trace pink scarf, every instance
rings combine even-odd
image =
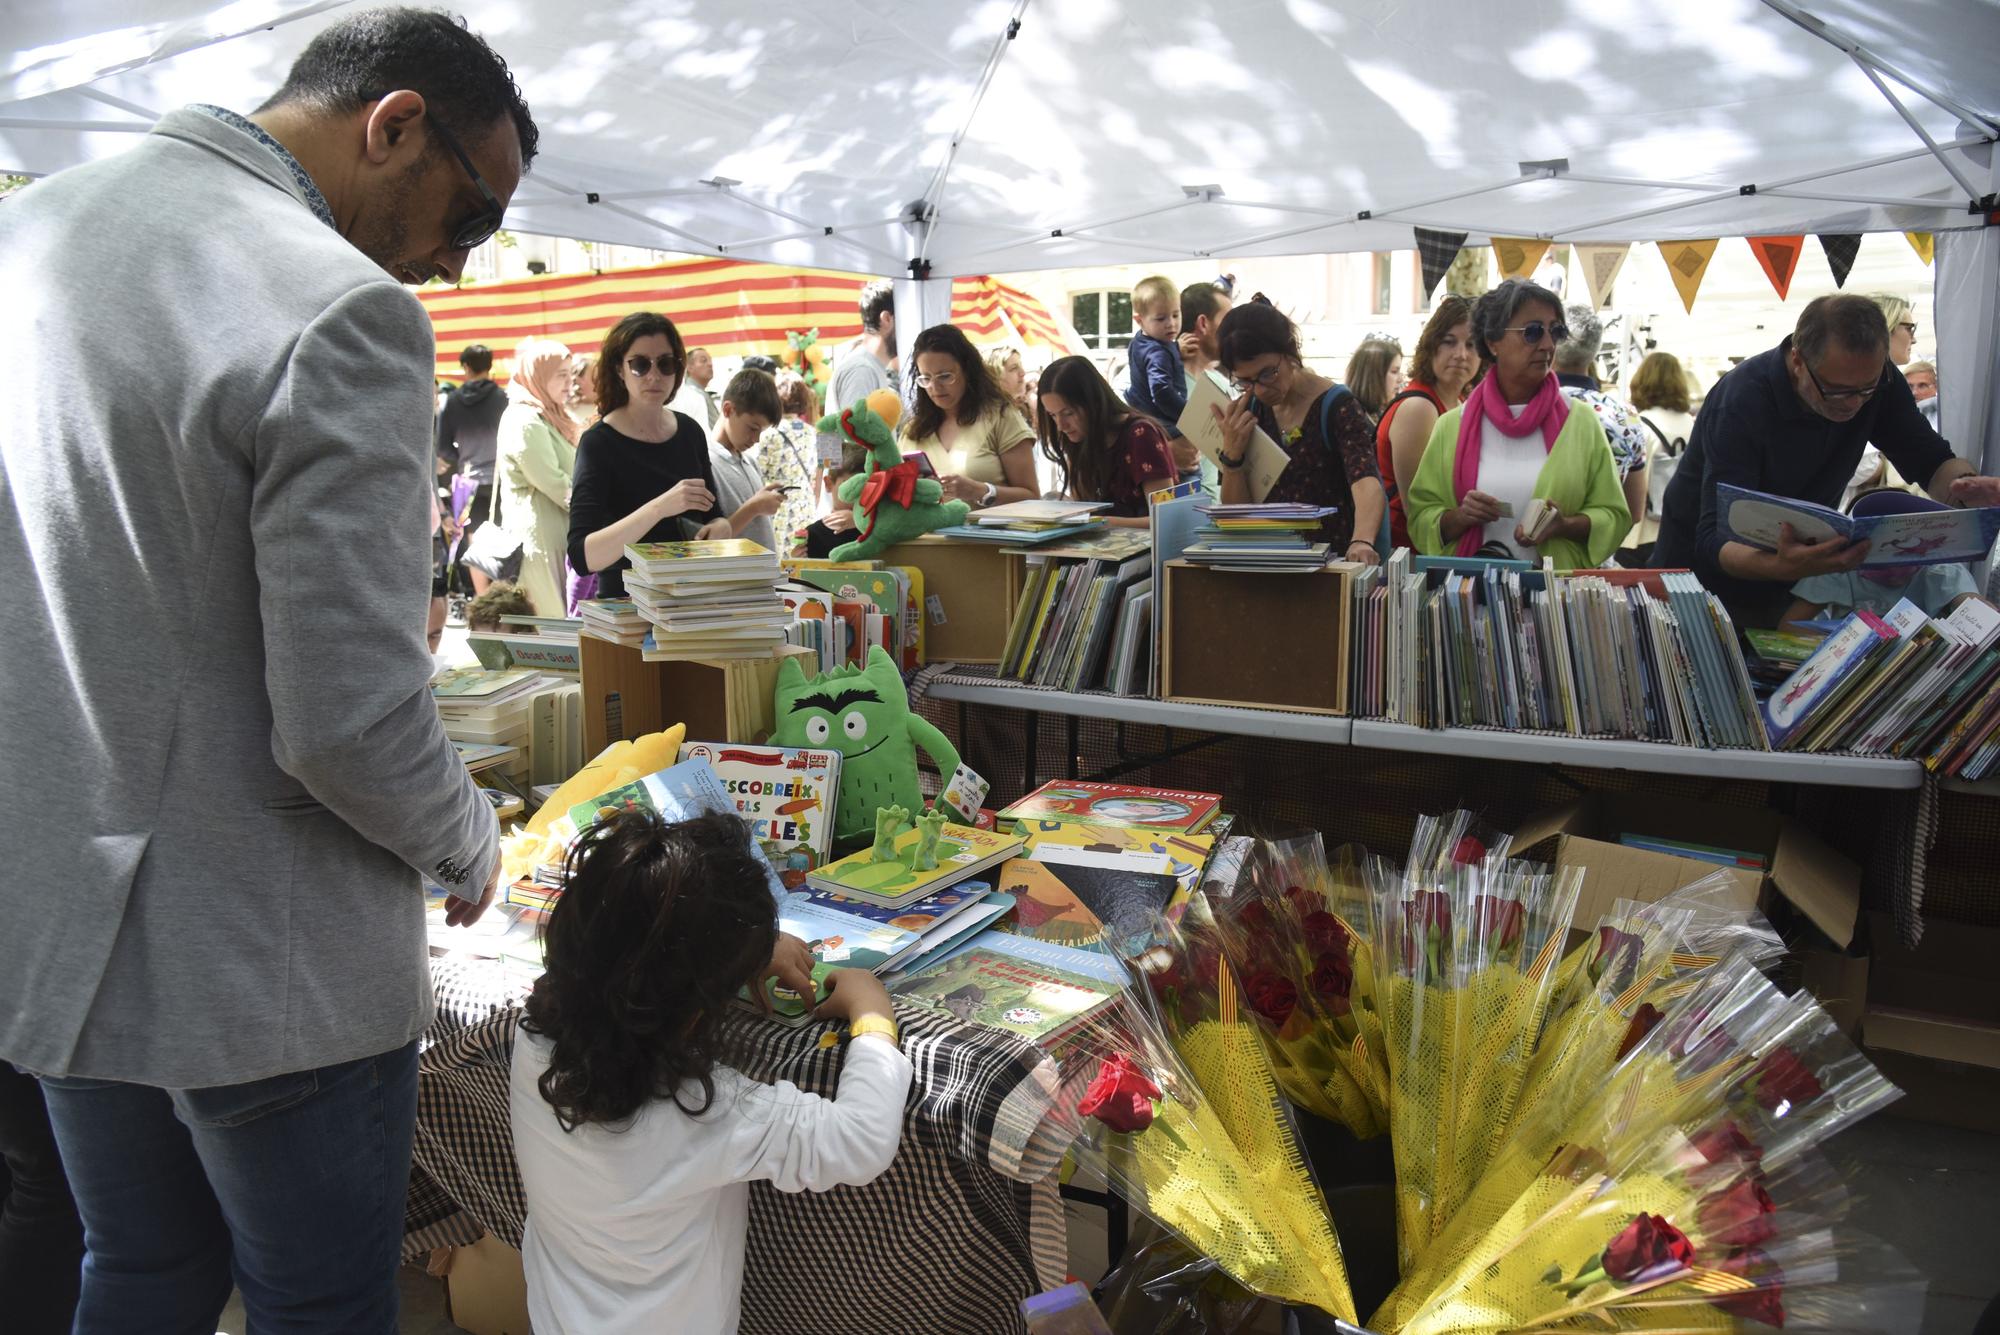
[[[1569,415],[1569,400],[1562,394],[1556,376],[1548,374],[1518,417],[1512,414],[1499,389],[1497,375],[1489,372],[1472,392],[1463,406],[1453,473],[1454,498],[1461,501],[1477,485],[1485,421],[1490,421],[1505,436],[1519,438],[1539,429],[1543,435],[1545,451],[1551,450]],[[1474,557],[1483,543],[1483,525],[1468,528],[1458,540],[1456,556]]]

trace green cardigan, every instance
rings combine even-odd
[[[1533,493],[1536,498],[1551,501],[1566,515],[1586,515],[1592,525],[1587,545],[1566,538],[1544,543],[1538,550],[1561,570],[1601,566],[1616,550],[1633,523],[1603,425],[1587,405],[1572,402],[1566,422],[1549,452]],[[1452,486],[1462,408],[1456,408],[1439,417],[1405,499],[1410,539],[1417,552],[1427,555],[1450,555],[1457,547],[1442,540],[1441,522],[1444,512],[1458,502]]]

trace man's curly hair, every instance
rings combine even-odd
[[[674,824],[647,810],[632,809],[606,818],[584,833],[570,854],[568,882],[544,929],[545,969],[526,1005],[521,1027],[549,1040],[552,1053],[537,1086],[566,1131],[587,1123],[622,1124],[654,1099],[669,1098],[690,1115],[704,1112],[713,1100],[717,1032],[726,1008],[743,986],[756,983],[776,945],[777,919],[766,871],[742,819],[717,813]],[[699,1084],[700,1102],[682,1103],[684,1085]]]

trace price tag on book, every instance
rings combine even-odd
[[[816,442],[817,456],[820,463],[827,466],[838,467],[843,457],[844,442],[837,433],[816,433]]]
[[[932,625],[945,625],[947,620],[941,598],[937,595],[933,594],[926,597],[925,603]]]
[[[990,788],[988,781],[961,762],[941,792],[938,801],[940,805],[950,808],[958,818],[959,823],[970,826],[974,824]]]

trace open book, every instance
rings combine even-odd
[[[1220,469],[1224,443],[1222,430],[1212,410],[1227,407],[1232,401],[1230,394],[1211,372],[1196,377],[1185,408],[1176,425],[1201,453]],[[1260,428],[1253,428],[1244,469],[1252,499],[1261,503],[1270,492],[1290,462],[1290,457]]]
[[[1983,561],[2000,531],[2000,508],[1956,509],[1862,517],[1854,517],[1808,502],[1719,483],[1716,494],[1724,536],[1766,550],[1778,549],[1780,525],[1789,523],[1801,540],[1818,541],[1835,537],[1872,544],[1863,568]]]

